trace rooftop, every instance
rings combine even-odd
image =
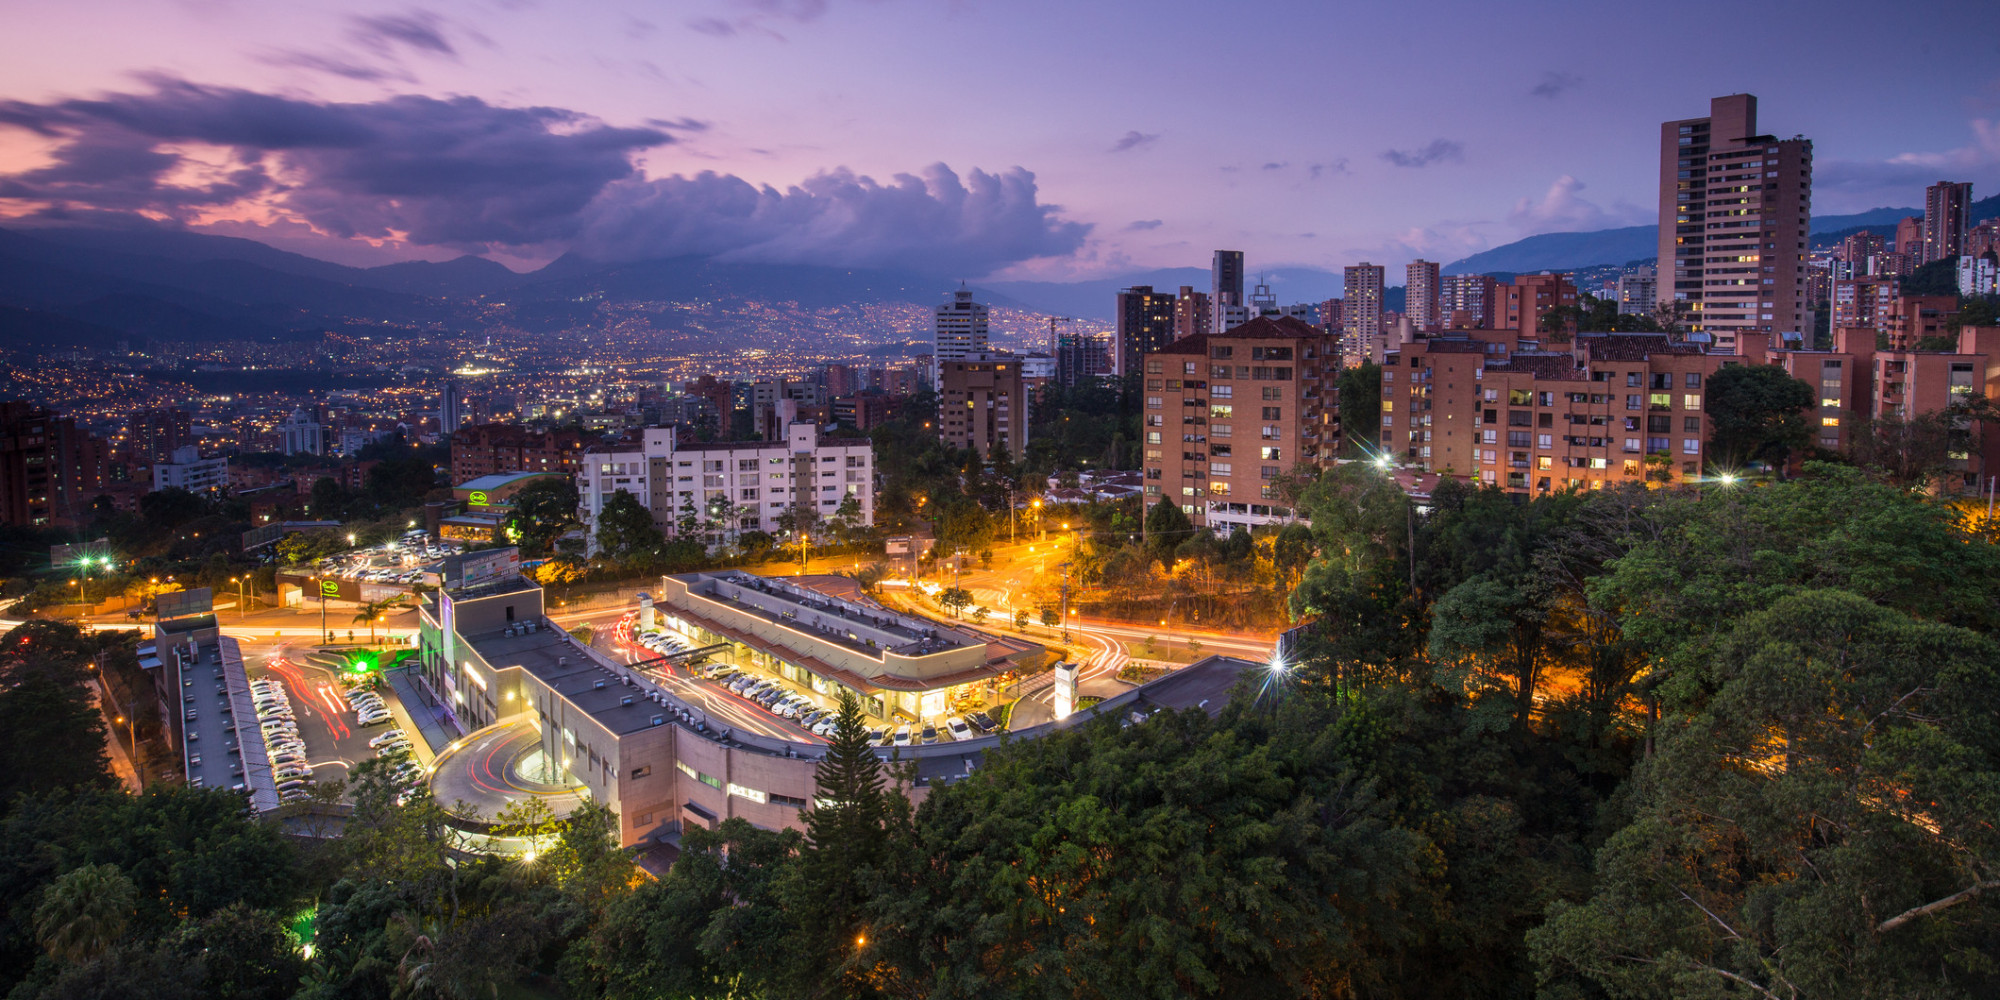
[[[482,476],[457,486],[456,489],[478,491],[493,491],[526,480],[564,475],[563,473],[547,472],[521,471]]]
[[[807,631],[849,649],[879,659],[884,649],[907,655],[922,655],[974,645],[974,641],[928,623],[882,609],[851,603],[793,584],[740,573],[708,578],[711,586],[690,588],[743,613],[787,627]],[[744,591],[757,596],[754,600],[743,600]],[[870,636],[879,637],[871,644]]]
[[[1199,334],[1174,341],[1153,353],[1164,354],[1190,354],[1206,356],[1210,341],[1263,340],[1289,341],[1303,339],[1320,339],[1330,335],[1323,329],[1293,316],[1259,317],[1225,331],[1217,333]]]
[[[653,727],[666,714],[661,707],[624,682],[621,676],[596,660],[562,630],[542,621],[531,631],[517,626],[462,637],[495,670],[519,666],[612,732],[620,735]]]

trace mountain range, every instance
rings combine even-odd
[[[665,315],[659,332],[709,343],[744,328],[742,347],[772,347],[772,337],[827,338],[830,325],[867,344],[897,345],[923,333],[911,323],[953,287],[952,280],[909,272],[775,264],[727,263],[699,256],[615,263],[567,255],[525,274],[476,256],[360,268],[336,264],[247,240],[162,228],[35,227],[0,230],[0,349],[31,351],[155,340],[202,342],[315,338],[323,331],[378,334],[384,327],[472,331],[499,324],[540,334],[608,324],[606,307],[639,303],[700,303],[711,312],[702,323]],[[1591,232],[1539,234],[1445,264],[1444,273],[1517,273],[1625,265],[1655,256],[1655,226],[1635,226]],[[974,287],[984,302],[1029,312],[1107,322],[1120,288],[1146,284],[1170,292],[1184,285],[1207,290],[1211,275],[1203,268],[1185,266],[1077,282],[985,281]],[[1279,266],[1250,276],[1252,283],[1267,282],[1280,303],[1316,302],[1342,294],[1342,275],[1329,269]],[[1920,209],[1879,208],[1867,212],[1814,218],[1814,243],[1821,246],[1860,229],[1884,232]],[[2000,216],[2000,196],[1973,203],[1974,221]],[[755,325],[731,322],[731,316],[774,312],[780,320]],[[1402,287],[1390,286],[1385,307],[1402,309]]]

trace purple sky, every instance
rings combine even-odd
[[[142,213],[353,263],[482,252],[521,267],[571,249],[607,260],[698,251],[741,259],[916,267],[964,276],[1083,278],[1154,266],[1205,265],[1213,247],[1246,249],[1255,267],[1453,259],[1533,233],[1652,223],[1658,122],[1703,113],[1710,96],[1755,92],[1766,131],[1816,140],[1816,215],[1920,203],[1924,183],[1973,180],[1976,198],[2000,191],[2000,10],[1989,0],[1884,5],[1851,2],[1654,4],[1435,2],[1429,4],[799,0],[556,3],[539,0],[392,5],[190,0],[13,0],[0,36],[0,216]],[[1666,40],[1711,34],[1740,25],[1742,42],[1694,54]]]

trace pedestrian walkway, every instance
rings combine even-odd
[[[391,713],[403,731],[421,736],[421,749],[418,754],[419,762],[427,765],[456,738],[456,732],[445,719],[442,708],[428,705],[426,696],[411,670],[400,669],[384,672],[396,698],[387,700]]]

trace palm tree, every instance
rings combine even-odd
[[[113,864],[78,867],[60,877],[45,890],[33,917],[37,938],[51,956],[71,962],[83,962],[104,951],[123,934],[136,905],[135,885]]]
[[[364,604],[354,618],[355,623],[366,621],[370,625],[371,645],[376,642],[377,624],[388,612],[402,608],[407,602],[405,596],[399,595],[383,600]]]

